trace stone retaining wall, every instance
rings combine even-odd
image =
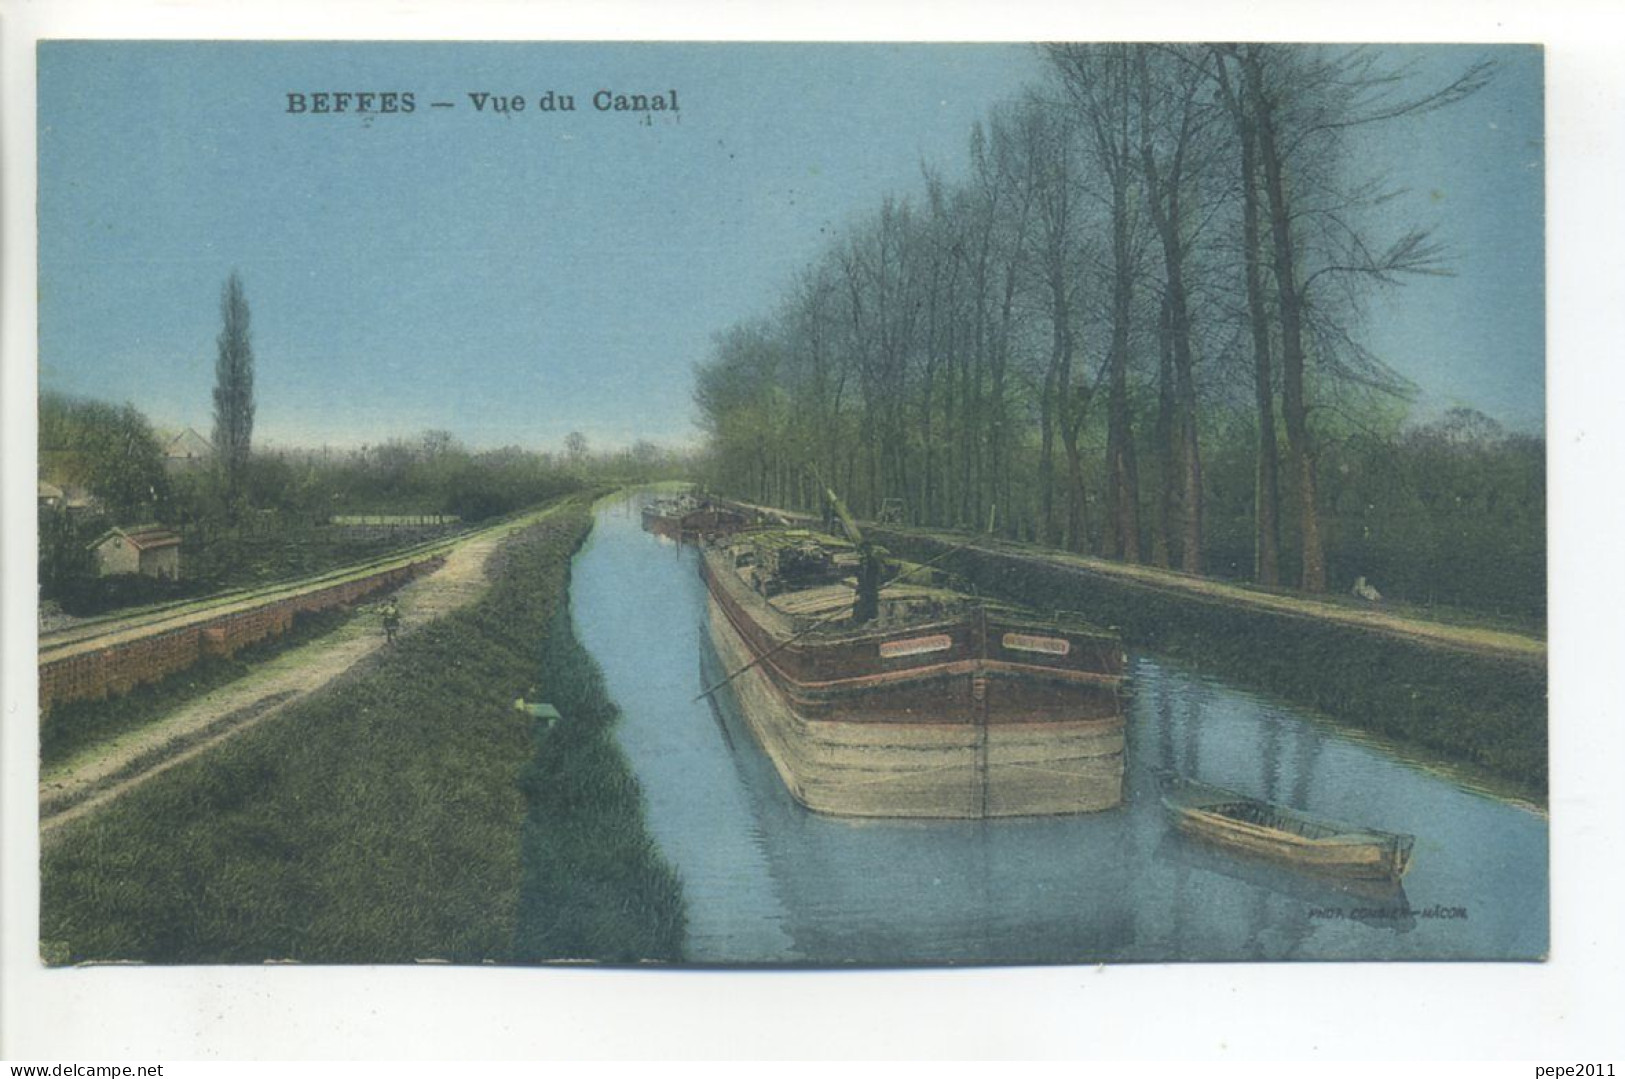
[[[352,605],[365,597],[393,589],[442,565],[444,556],[435,557],[270,600],[259,606],[233,611],[172,628],[156,628],[152,633],[101,648],[39,663],[40,713],[47,713],[54,705],[82,699],[100,699],[125,693],[138,685],[153,682],[188,668],[206,657],[229,657],[246,646],[286,633],[297,615]]]

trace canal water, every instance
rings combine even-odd
[[[686,953],[692,963],[792,965],[1322,959],[1533,959],[1545,955],[1548,938],[1547,824],[1527,808],[1457,784],[1437,770],[1297,710],[1147,654],[1134,656],[1126,802],[1117,810],[1073,817],[984,821],[854,821],[812,814],[791,800],[724,689],[705,701],[696,694],[725,677],[704,633],[705,597],[695,552],[641,531],[636,496],[601,506],[594,531],[573,567],[572,608],[578,635],[598,661],[623,715],[618,737],[642,785],[653,836],[682,879],[690,927]],[[1417,836],[1413,865],[1398,894],[1361,895],[1270,865],[1225,855],[1171,832],[1156,797],[1155,768],[1173,768],[1188,776],[1330,817]]]

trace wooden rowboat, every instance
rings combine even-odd
[[[1296,868],[1341,879],[1397,882],[1409,868],[1415,838],[1321,818],[1169,773],[1163,776],[1162,803],[1172,822],[1187,835],[1242,853],[1265,858]]]

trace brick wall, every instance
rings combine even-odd
[[[181,627],[155,630],[150,634],[104,648],[40,663],[39,670],[41,713],[48,712],[53,705],[81,699],[100,699],[125,693],[139,684],[153,682],[190,667],[206,656],[229,656],[249,645],[287,632],[296,615],[349,606],[363,599],[395,588],[416,576],[438,569],[445,559],[437,557],[273,600],[247,610],[238,610]]]

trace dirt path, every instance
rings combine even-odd
[[[365,611],[335,632],[274,657],[248,675],[192,701],[164,719],[92,748],[42,772],[39,787],[42,840],[47,840],[66,823],[93,812],[152,777],[198,755],[314,693],[386,644],[378,615]],[[396,593],[403,633],[475,601],[488,587],[487,564],[495,549],[510,535],[552,513],[549,509],[522,518],[505,527],[479,534],[452,550],[440,568],[407,584]]]
[[[1350,626],[1377,633],[1469,653],[1534,664],[1545,664],[1548,646],[1544,640],[1512,631],[1432,621],[1389,611],[1346,606],[1327,599],[1284,593],[1267,592],[1240,585],[1155,567],[1114,562],[1075,553],[1032,547],[1006,541],[983,539],[968,540],[962,535],[918,529],[897,532],[925,536],[942,544],[1020,560],[1045,562],[1122,580],[1162,592],[1206,597],[1232,605]]]
[[[1112,561],[1055,549],[926,528],[875,524],[875,531],[925,538],[948,547],[961,547],[1019,560],[1046,562],[1120,580],[1167,593],[1203,597],[1233,605],[1344,625],[1429,645],[1529,664],[1545,665],[1547,656],[1546,640],[1515,631],[1437,621],[1389,610],[1352,607],[1327,598],[1284,592],[1265,591],[1240,584],[1184,574],[1170,569]],[[818,527],[817,519],[809,515],[736,501],[732,504],[805,527]]]

